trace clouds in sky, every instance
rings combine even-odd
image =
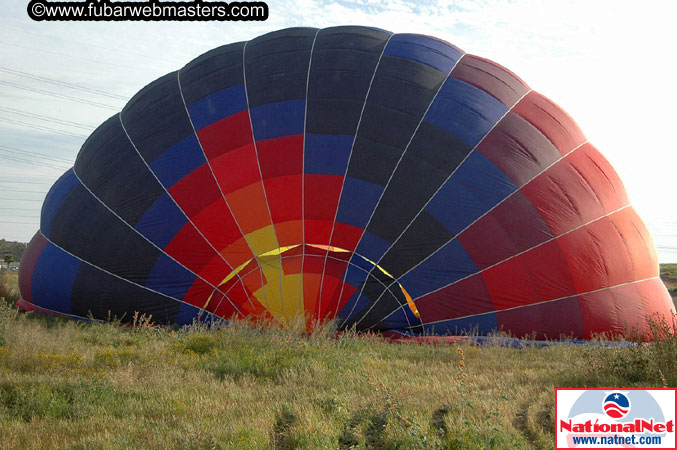
[[[677,3],[670,1],[597,1],[489,0],[425,1],[269,0],[270,16],[266,22],[34,22],[26,15],[27,0],[5,0],[0,6],[0,108],[0,152],[0,157],[14,155],[4,146],[52,155],[72,162],[84,139],[53,134],[7,121],[18,121],[78,134],[90,134],[84,129],[9,112],[7,108],[55,118],[93,128],[116,111],[26,90],[6,83],[17,84],[121,108],[125,101],[3,71],[7,68],[128,98],[154,79],[181,66],[211,48],[289,26],[323,27],[350,24],[374,26],[396,32],[413,32],[440,37],[471,53],[486,57],[511,69],[533,88],[555,101],[574,117],[589,138],[613,164],[624,181],[633,203],[655,234],[654,223],[677,224],[677,212],[668,208],[677,158],[677,145],[672,133],[677,92],[674,86],[676,64],[672,55],[677,36],[672,20],[677,16]],[[22,186],[1,181],[53,182],[60,174],[59,170],[3,159],[0,165],[0,190]],[[35,225],[0,223],[0,237],[27,240],[37,228],[37,219],[12,220],[12,210],[0,209],[1,222],[35,222]],[[43,194],[0,191],[0,198],[13,198],[18,200],[0,200],[0,208],[34,207],[33,215],[37,216],[40,202],[23,202],[17,199],[43,199]],[[27,190],[46,190],[49,186],[24,184]],[[677,243],[657,242],[666,256],[668,247]]]

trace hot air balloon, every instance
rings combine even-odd
[[[152,315],[157,323],[189,324],[196,320],[238,317],[265,317],[282,322],[301,315],[311,324],[334,318],[341,328],[397,332],[411,336],[456,334],[472,330],[482,335],[500,329],[518,336],[589,338],[598,333],[644,332],[652,315],[669,319],[676,309],[659,278],[656,252],[648,231],[631,206],[618,175],[564,111],[504,67],[430,36],[395,34],[375,28],[348,26],[322,29],[292,28],[216,48],[146,86],[120,112],[100,125],[84,143],[73,166],[51,188],[42,207],[40,227],[22,259],[20,279],[22,308],[79,317],[131,319],[134,312]]]

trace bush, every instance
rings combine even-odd
[[[74,416],[72,406],[73,400],[72,393],[68,388],[64,388],[42,384],[33,385],[29,386],[25,385],[16,385],[4,383],[0,385],[0,405],[4,406],[13,416],[19,417],[28,422],[35,418],[41,418],[70,419]]]
[[[632,346],[621,348],[589,347],[584,350],[580,372],[572,375],[564,384],[581,387],[602,386],[644,386],[653,385],[658,387],[677,386],[677,333],[672,325],[661,321],[651,321],[649,335],[637,339]]]
[[[249,377],[263,381],[272,381],[280,379],[285,372],[305,365],[308,359],[302,350],[291,347],[286,349],[272,348],[258,348],[254,346],[240,346],[227,349],[215,363],[209,363],[206,368],[221,379],[228,377],[234,380],[238,380],[244,377]]]

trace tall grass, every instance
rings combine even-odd
[[[4,303],[14,304],[19,298],[18,273],[16,272],[4,270],[0,270],[0,302],[6,302]]]
[[[673,355],[677,344],[674,336],[652,345],[615,349],[596,347],[557,347],[517,349],[490,347],[391,344],[374,335],[336,334],[330,324],[307,335],[302,324],[284,329],[234,321],[228,329],[197,325],[180,330],[155,328],[141,319],[137,328],[120,327],[113,324],[79,322],[19,313],[4,304],[0,310],[0,446],[19,448],[317,448],[546,449],[554,447],[554,387],[657,387],[677,384]]]
[[[392,344],[372,334],[337,333],[331,322],[307,334],[304,320],[281,326],[234,320],[227,329],[198,324],[179,330],[153,327],[147,317],[135,317],[136,327],[126,328],[113,324],[80,322],[20,313],[12,306],[17,298],[16,278],[1,278],[6,301],[0,301],[0,448],[256,448],[499,449],[554,449],[554,387],[652,387],[677,386],[677,338],[666,324],[652,324],[653,343],[624,348],[560,346],[516,350],[498,347]]]

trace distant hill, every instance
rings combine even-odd
[[[668,289],[677,306],[677,264],[660,264],[660,276],[664,283]]]
[[[12,255],[14,257],[14,261],[17,263],[19,262],[27,245],[28,244],[14,241],[7,241],[4,239],[0,239],[0,261],[3,261],[4,256],[8,254]]]
[[[677,264],[660,264],[660,277],[668,289],[676,304],[677,304]],[[4,239],[0,239],[0,265],[4,264],[2,262],[5,255],[10,254],[14,257],[14,262],[18,264],[27,245],[28,244],[14,241],[8,241]]]

